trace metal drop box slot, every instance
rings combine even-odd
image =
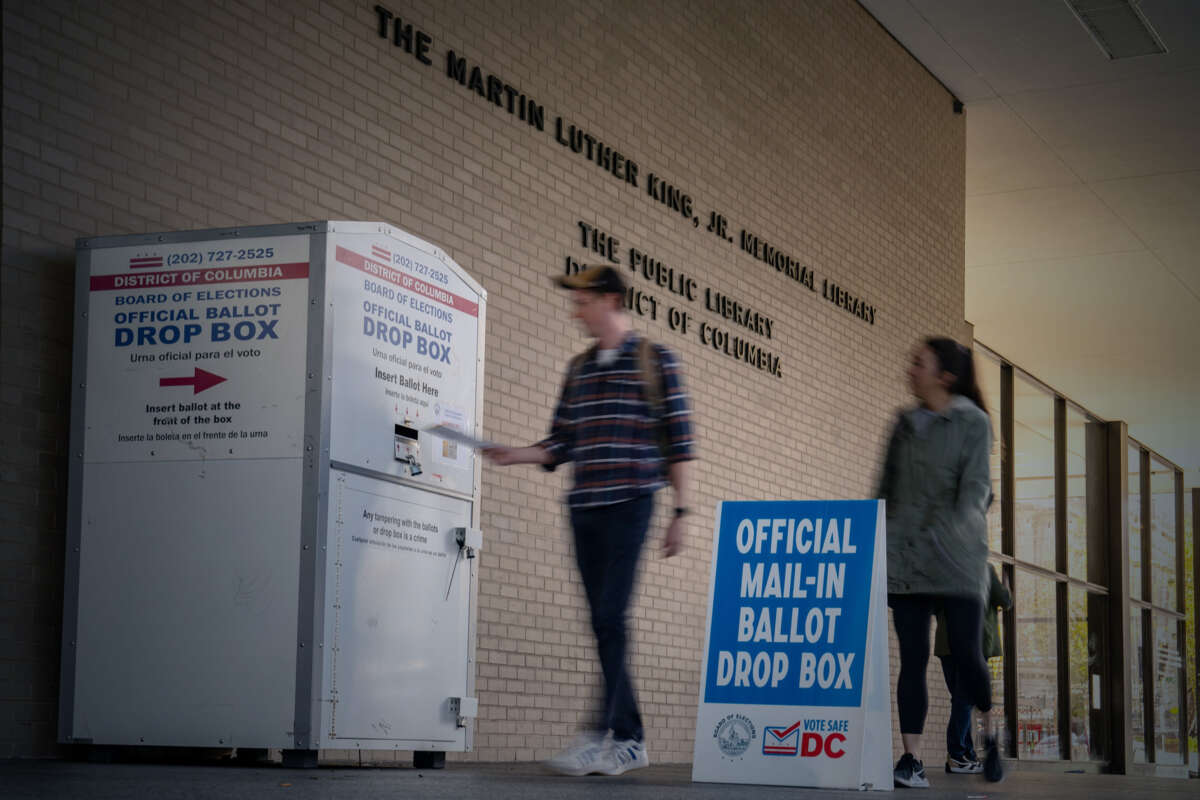
[[[474,696],[481,466],[478,454],[428,431],[439,423],[472,434],[481,428],[486,291],[441,249],[382,222],[327,222],[80,239],[77,253],[67,561],[59,741],[112,745],[272,748],[311,754],[323,749],[471,750],[478,703]]]

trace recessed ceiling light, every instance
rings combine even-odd
[[[1167,53],[1167,48],[1153,28],[1136,0],[1063,0],[1110,60]]]

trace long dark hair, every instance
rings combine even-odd
[[[948,388],[951,393],[965,396],[987,414],[987,409],[982,393],[978,385],[972,351],[952,339],[943,337],[929,337],[923,343],[935,354],[940,372],[948,372],[955,376],[955,382]]]

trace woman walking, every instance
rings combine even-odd
[[[983,762],[977,758],[972,739],[972,703],[963,697],[959,689],[958,668],[950,647],[944,615],[940,609],[937,614],[938,623],[935,637],[934,654],[939,657],[947,688],[951,697],[951,710],[946,733],[947,748],[946,773],[979,773],[983,771]],[[993,567],[989,567],[990,587],[983,627],[983,647],[985,661],[1003,654],[999,635],[998,616],[1000,610],[1007,610],[1013,607],[1011,592],[998,575]],[[984,715],[985,730],[990,730],[990,720]]]
[[[891,435],[877,496],[886,501],[889,600],[902,658],[896,697],[905,752],[893,770],[897,787],[929,787],[918,751],[928,708],[926,669],[930,654],[930,620],[939,607],[944,611],[949,643],[957,665],[962,696],[983,713],[991,709],[991,679],[983,656],[982,629],[989,586],[986,512],[992,496],[989,466],[991,427],[977,382],[970,350],[947,338],[928,338],[914,349],[908,373],[909,385],[919,405],[901,414]],[[1004,777],[994,736],[989,732],[985,740],[984,775],[994,782]]]

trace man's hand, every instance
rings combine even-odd
[[[663,540],[662,555],[666,558],[672,557],[682,551],[683,547],[683,541],[684,527],[683,516],[673,518],[668,526]]]
[[[668,470],[668,477],[672,487],[675,507],[686,509],[689,497],[688,490],[690,483],[689,477],[690,461],[678,461],[670,463]],[[668,526],[664,539],[662,551],[663,557],[670,557],[682,551],[683,545],[684,524],[682,515],[675,515]]]
[[[491,462],[499,466],[507,466],[517,463],[516,448],[504,446],[499,446],[485,449],[482,452]]]
[[[482,452],[491,462],[499,466],[505,466],[530,463],[537,464],[547,464],[550,458],[546,450],[539,446],[534,445],[526,447],[518,447],[498,446],[485,449]]]

